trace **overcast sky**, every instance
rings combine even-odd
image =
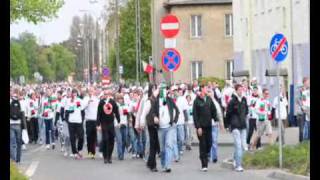
[[[41,44],[45,44],[58,43],[68,39],[70,32],[70,24],[71,26],[73,16],[77,15],[81,16],[85,13],[78,11],[81,10],[90,10],[94,16],[99,16],[103,8],[103,5],[109,0],[96,0],[99,2],[95,4],[90,4],[88,0],[65,0],[64,6],[60,9],[58,13],[58,17],[53,19],[50,21],[44,23],[40,23],[36,25],[29,23],[25,21],[20,21],[10,26],[10,37],[18,37],[20,33],[27,31],[35,34]]]

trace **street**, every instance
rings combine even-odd
[[[76,160],[64,157],[59,147],[55,150],[46,150],[44,146],[36,145],[28,145],[28,150],[23,151],[22,162],[19,168],[34,180],[58,180],[74,180],[72,179],[83,180],[93,179],[97,180],[108,179],[126,180],[130,177],[130,180],[151,179],[156,180],[166,178],[167,180],[180,179],[188,180],[189,179],[201,178],[202,180],[211,179],[223,179],[225,180],[237,178],[237,180],[258,179],[272,179],[266,177],[266,173],[259,173],[260,170],[246,170],[241,173],[233,171],[221,167],[220,164],[223,159],[231,156],[233,150],[233,146],[221,146],[219,149],[219,159],[218,164],[209,163],[208,172],[200,172],[200,162],[198,158],[198,147],[193,147],[192,151],[185,152],[181,161],[177,163],[173,162],[172,171],[169,175],[160,171],[155,173],[150,172],[146,167],[144,161],[140,159],[131,159],[131,157],[126,156],[124,161],[118,161],[115,156],[116,154],[116,148],[113,154],[113,160],[112,164],[103,164],[103,160],[98,157],[94,160],[90,159]],[[157,161],[158,169],[160,170],[160,161],[158,157]]]

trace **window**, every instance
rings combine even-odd
[[[225,36],[229,37],[233,36],[233,18],[232,14],[226,14],[225,17]]]
[[[195,80],[199,78],[200,77],[202,77],[202,64],[204,64],[200,61],[193,61],[191,65],[191,72],[192,80]]]
[[[192,15],[191,18],[191,37],[201,37],[202,35],[202,28],[201,19],[201,15]]]
[[[232,73],[234,69],[234,64],[233,60],[227,60],[226,63],[226,79],[231,80],[232,78]]]

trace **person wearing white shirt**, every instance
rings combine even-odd
[[[188,87],[184,94],[185,99],[186,97],[186,96],[190,95],[192,102],[195,100],[196,96],[197,95],[193,92],[192,87],[191,85],[188,85]]]
[[[65,108],[66,112],[66,119],[68,122],[69,127],[70,139],[72,151],[73,156],[77,159],[82,159],[83,156],[82,156],[81,152],[83,148],[84,138],[84,132],[82,122],[82,117],[81,112],[83,109],[82,101],[78,96],[77,90],[72,90],[72,96],[67,101],[67,103]],[[76,142],[78,139],[78,143],[76,147]]]
[[[185,140],[185,135],[184,128],[185,120],[186,122],[188,117],[187,112],[187,101],[185,97],[184,98],[182,89],[178,89],[178,96],[176,101],[176,105],[178,108],[180,113],[179,114],[177,125],[177,139],[178,151],[182,156],[183,152],[183,147]]]
[[[98,97],[96,96],[98,95],[96,90],[92,88],[89,91],[89,95],[85,97],[84,98],[83,103],[84,101],[85,117],[85,122],[86,132],[87,144],[88,156],[93,159],[95,158],[96,150],[95,152],[97,141],[96,143],[97,139],[96,121],[97,117],[98,107],[100,101]]]
[[[124,154],[126,145],[127,129],[128,124],[129,110],[128,105],[125,104],[124,100],[124,96],[121,94],[117,94],[116,97],[116,101],[119,108],[120,122],[119,124],[116,120],[114,120],[115,126],[115,130],[117,147],[118,159],[120,160],[124,160]]]
[[[193,117],[193,103],[192,99],[190,95],[187,95],[186,98],[187,102],[187,106],[188,120],[186,124],[187,126],[185,133],[186,131],[186,150],[191,150],[191,142],[195,139],[194,134],[196,134],[194,126]]]
[[[49,89],[47,89],[47,93],[45,97],[43,99],[41,107],[42,107],[42,111],[41,112],[43,120],[44,118],[45,128],[46,147],[48,149],[50,149],[50,142],[53,150],[55,148],[54,137],[55,137],[53,125],[54,114],[54,110],[52,105],[51,102],[52,91]]]
[[[38,101],[36,97],[35,93],[32,93],[31,98],[30,98],[26,109],[28,118],[27,123],[27,124],[29,131],[30,134],[29,135],[30,143],[34,142],[36,145],[38,138],[38,118],[37,114],[39,106]]]
[[[288,103],[287,99],[285,95],[285,91],[283,87],[281,87],[281,91],[280,95],[276,96],[273,101],[273,107],[275,110],[276,119],[279,120],[280,118],[281,122],[281,136],[282,144],[285,144],[285,137],[284,139],[285,134],[285,130],[288,113],[287,114],[287,109]],[[279,114],[279,98],[280,100],[280,117]]]
[[[216,108],[218,121],[215,121],[213,118],[212,121],[212,133],[211,131],[212,137],[212,144],[210,152],[210,159],[213,163],[217,163],[218,159],[218,138],[219,128],[224,131],[225,131],[224,128],[223,116],[220,104],[218,102],[215,97],[215,91],[208,89],[208,94],[211,98]]]

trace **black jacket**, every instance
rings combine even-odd
[[[205,99],[199,96],[197,96],[194,102],[193,107],[193,116],[195,128],[201,128],[208,127],[212,126],[212,119],[214,119],[214,121],[218,121],[217,113],[216,108],[211,98],[212,97],[206,96]]]
[[[103,108],[106,103],[105,102],[106,99],[101,99],[98,107],[97,120],[97,126],[98,126],[107,127],[114,126],[114,117],[116,117],[118,123],[120,123],[120,118],[119,111],[118,107],[116,103],[113,99],[110,99],[109,102],[112,106],[112,113],[110,114],[109,115],[104,112]]]
[[[151,104],[151,106],[150,110],[146,116],[146,121],[148,126],[156,126],[154,127],[158,128],[158,125],[154,123],[154,119],[155,117],[159,118],[159,103],[158,98],[150,97],[149,100]]]
[[[228,105],[226,115],[226,119],[227,123],[231,129],[231,131],[234,129],[245,129],[246,127],[246,119],[248,112],[248,107],[247,102],[245,97],[242,97],[240,102],[237,96],[233,94],[230,102]]]

